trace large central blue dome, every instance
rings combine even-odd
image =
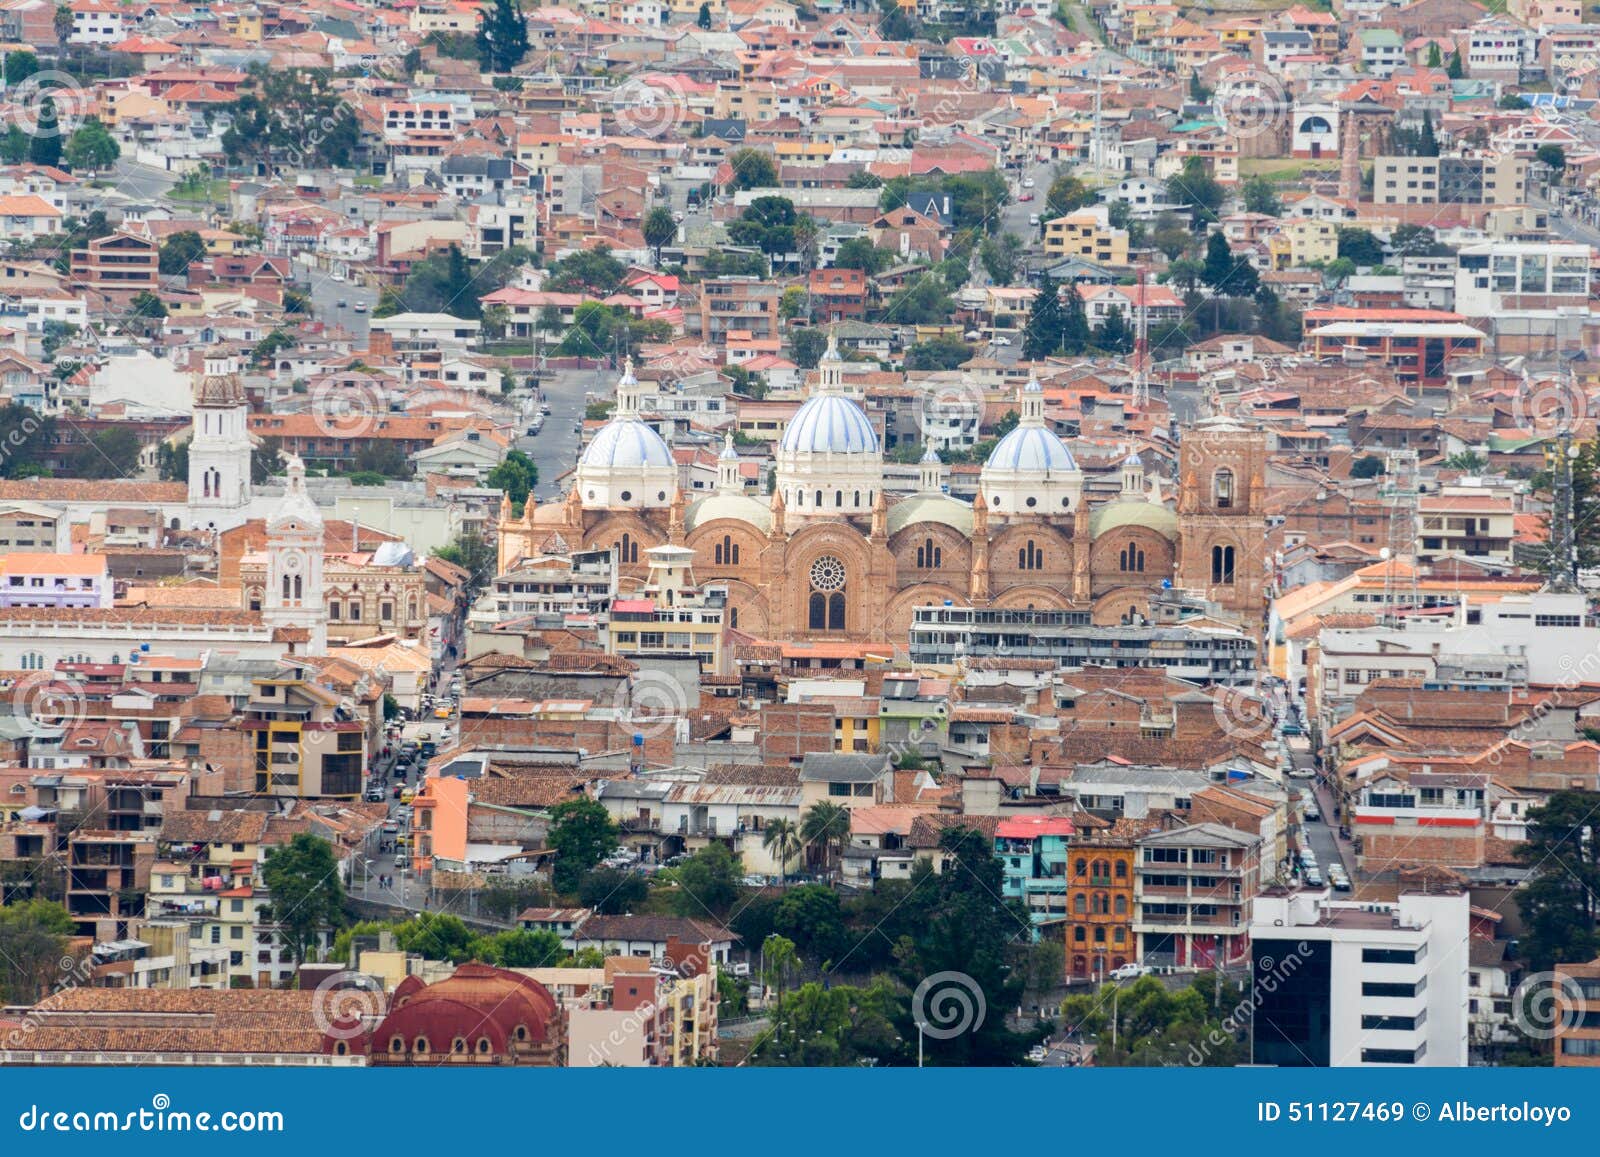
[[[984,464],[991,469],[1047,474],[1076,471],[1077,467],[1072,455],[1060,438],[1047,428],[1032,426],[1019,426],[1007,434],[996,446]]]
[[[810,398],[799,409],[787,427],[780,444],[780,450],[794,452],[859,454],[877,454],[880,447],[878,436],[865,412],[852,399],[836,394],[825,394]]]
[[[596,435],[581,457],[580,465],[602,467],[670,467],[675,465],[670,449],[658,433],[645,423],[636,419],[620,418],[608,422]]]

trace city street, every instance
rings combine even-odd
[[[364,344],[368,334],[371,311],[378,301],[378,295],[376,291],[355,283],[334,281],[325,274],[316,273],[311,276],[309,288],[315,317],[332,327],[341,328],[355,336],[360,344]],[[357,312],[354,306],[363,302],[367,308],[365,312]]]
[[[537,411],[537,404],[519,419],[524,434],[516,440],[516,448],[529,455],[538,467],[540,478],[534,493],[541,502],[559,498],[562,488],[560,478],[576,464],[580,438],[575,428],[582,419],[586,406],[586,392],[609,397],[614,371],[549,371],[541,375],[545,401],[551,409],[538,436],[528,437],[525,432]]]

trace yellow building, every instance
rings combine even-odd
[[[1054,260],[1077,258],[1103,265],[1122,265],[1128,262],[1128,232],[1110,226],[1107,206],[1090,206],[1051,220],[1046,224],[1045,243],[1046,256]]]
[[[219,14],[219,23],[222,30],[226,35],[255,44],[261,42],[264,32],[264,24],[262,14],[258,9],[252,7],[229,8]]]
[[[1273,271],[1280,271],[1306,267],[1319,262],[1325,263],[1335,260],[1338,254],[1337,226],[1332,222],[1315,219],[1298,219],[1283,222],[1267,240]]]
[[[692,655],[699,659],[703,674],[726,674],[723,644],[724,592],[719,588],[704,591],[694,586],[692,565],[696,551],[683,546],[663,545],[646,550],[650,575],[638,597],[613,599],[606,641],[607,653],[632,658]],[[730,551],[736,548],[731,541],[725,547]]]

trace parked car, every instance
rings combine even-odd
[[[1324,881],[1319,868],[1313,867],[1307,870],[1304,877],[1307,884],[1313,887],[1323,887]]]
[[[1028,177],[1023,180],[1023,189],[1031,189],[1035,187],[1035,181],[1033,177]]]
[[[355,312],[359,314],[367,312],[369,307],[366,302],[358,301],[353,307]]]
[[[1153,970],[1148,966],[1136,962],[1126,964],[1111,971],[1109,975],[1112,980],[1129,980],[1150,974]]]

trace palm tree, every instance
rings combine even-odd
[[[798,827],[793,821],[785,819],[776,819],[769,822],[763,831],[762,842],[764,849],[777,858],[780,865],[780,875],[785,885],[787,881],[787,861],[801,851],[803,846]]]
[[[801,819],[800,835],[805,844],[820,846],[823,850],[825,866],[831,870],[834,850],[842,856],[842,852],[848,841],[851,827],[851,817],[848,809],[830,801],[824,800],[812,805]]]

